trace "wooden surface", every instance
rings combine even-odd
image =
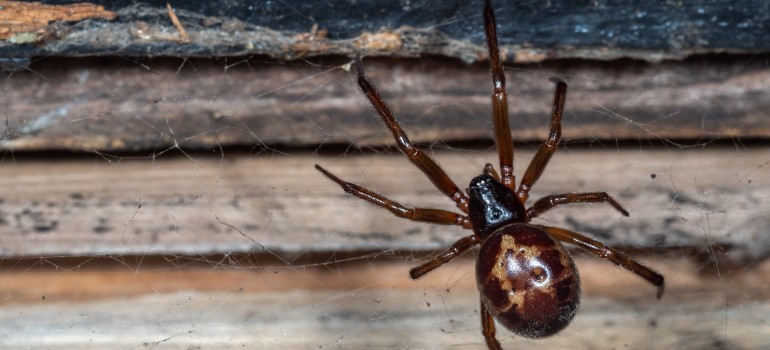
[[[367,348],[484,349],[478,318],[478,296],[472,274],[473,259],[461,258],[417,282],[409,279],[406,270],[417,261],[407,257],[360,257],[317,264],[236,260],[221,256],[189,260],[135,259],[116,257],[78,261],[15,261],[12,268],[3,260],[4,272],[0,273],[0,292],[4,299],[0,305],[0,348],[97,349],[103,348],[204,349],[263,348],[280,349],[311,348]],[[604,261],[583,255],[576,260],[583,282],[583,301],[577,317],[565,331],[545,340],[527,340],[499,329],[498,337],[506,348],[536,347],[542,349],[761,349],[770,346],[768,289],[770,265],[766,262],[748,268],[723,268],[717,271],[678,254],[637,255],[640,260],[663,273],[667,279],[667,292],[661,300],[655,300],[653,287]]]
[[[27,158],[21,153],[0,166],[0,182],[5,190],[0,229],[0,252],[6,257],[45,256],[82,256],[124,254],[192,254],[260,252],[265,250],[281,253],[393,250],[429,251],[445,247],[466,233],[461,228],[406,222],[383,210],[348,195],[312,167],[319,163],[341,177],[372,188],[404,204],[453,210],[450,202],[400,154],[389,151],[340,157],[302,154],[251,155],[223,150],[221,154],[169,154],[155,158],[103,158],[96,156],[73,158]],[[700,248],[704,245],[722,245],[758,258],[770,251],[767,233],[770,223],[763,213],[770,212],[770,170],[766,148],[742,148],[710,147],[680,150],[637,147],[612,148],[606,143],[603,148],[566,148],[557,153],[532,192],[532,200],[550,194],[579,191],[607,191],[632,213],[625,218],[607,205],[578,205],[555,208],[535,221],[543,224],[559,226],[593,235],[611,244],[644,248]],[[435,157],[461,187],[481,172],[483,163],[498,161],[492,151],[483,149],[449,150],[435,149]],[[533,148],[519,147],[516,157],[519,175],[533,155]]]
[[[326,57],[300,62],[277,62],[260,57],[139,59],[130,54],[156,55],[184,47],[189,55],[263,53],[280,58],[364,51],[367,70],[410,135],[464,188],[485,162],[498,163],[490,139],[490,81],[486,64],[436,57],[407,60],[374,59],[368,56],[437,53],[472,62],[483,59],[478,12],[466,11],[411,28],[379,26],[344,38],[314,17],[302,16],[307,25],[281,32],[228,15],[221,1],[218,16],[201,17],[197,3],[173,4],[180,22],[175,28],[165,7],[134,2],[113,21],[58,22],[17,38],[36,44],[3,43],[0,143],[0,349],[163,349],[295,348],[483,349],[473,268],[475,249],[419,281],[409,280],[407,270],[468,233],[458,228],[408,222],[346,194],[312,168],[317,162],[343,178],[365,185],[405,204],[454,210],[448,201],[392,146],[392,139],[357,88],[347,58]],[[604,204],[558,207],[535,221],[586,233],[623,251],[666,276],[667,290],[662,300],[654,300],[654,288],[608,262],[573,249],[583,283],[583,304],[573,324],[559,335],[543,340],[522,339],[499,328],[498,337],[507,349],[770,349],[770,219],[770,159],[768,155],[770,76],[765,49],[745,39],[767,16],[767,8],[734,6],[732,12],[672,30],[668,37],[654,33],[670,49],[628,48],[622,32],[611,31],[614,39],[592,46],[539,44],[509,35],[502,37],[507,61],[539,64],[506,64],[518,176],[545,135],[553,91],[548,76],[562,76],[570,85],[562,145],[533,191],[532,198],[568,191],[609,191],[632,215],[625,218]],[[499,7],[502,30],[527,22],[505,16],[565,25],[582,18],[576,10],[564,21],[540,21],[523,11]],[[605,62],[577,60],[542,61],[554,57],[614,58],[632,56],[656,63],[625,60]],[[107,49],[105,58],[46,57],[73,48],[80,54]],[[679,61],[660,61],[706,51],[750,52],[746,55],[698,56]],[[572,40],[583,33],[610,35],[596,27],[578,27],[557,39]],[[702,39],[725,31],[739,47]],[[471,40],[447,36],[453,29],[470,27]],[[634,11],[625,14],[665,22],[665,17]],[[182,43],[179,26],[188,30],[190,43]],[[537,26],[530,26],[537,39],[548,39]],[[625,13],[610,11],[615,22]],[[87,44],[96,34],[100,45]]]
[[[482,31],[482,1],[424,1],[413,3],[370,1],[337,1],[322,3],[292,0],[278,2],[222,1],[170,1],[178,20],[176,24],[163,2],[98,0],[111,13],[100,10],[91,16],[98,18],[71,23],[59,22],[30,30],[23,21],[0,22],[0,31],[23,31],[7,41],[0,42],[0,54],[4,57],[27,58],[45,56],[119,55],[125,57],[169,56],[174,57],[225,57],[263,55],[286,60],[322,55],[338,55],[351,56],[357,53],[403,57],[407,56],[436,55],[472,62],[485,58]],[[564,1],[548,2],[494,2],[504,61],[539,62],[544,60],[573,58],[607,60],[629,57],[656,62],[665,59],[679,59],[692,55],[730,52],[754,54],[768,52],[767,25],[770,12],[761,0],[715,0],[707,3],[687,2],[630,3],[622,2],[578,3]],[[40,8],[36,3],[2,1],[19,7]],[[54,12],[78,11],[75,5],[58,7]],[[187,41],[180,28],[190,34]]]
[[[28,70],[8,70],[3,81],[3,118],[0,148],[13,151],[67,149],[89,152],[126,152],[160,153],[175,147],[210,150],[229,145],[263,148],[278,145],[304,145],[312,148],[325,144],[391,145],[392,140],[356,85],[349,59],[320,59],[314,62],[281,63],[259,59],[205,60],[160,59],[155,60],[44,58],[31,65]],[[553,98],[553,85],[547,78],[558,75],[569,83],[564,128],[565,139],[602,140],[642,140],[675,139],[674,143],[690,140],[705,143],[716,140],[759,138],[770,136],[770,70],[763,56],[698,57],[686,61],[655,64],[626,61],[605,62],[563,61],[532,65],[511,65],[506,67],[513,137],[518,142],[544,139]],[[365,59],[367,71],[415,143],[489,140],[490,131],[490,98],[492,86],[487,63],[469,65],[456,61],[428,58],[402,61]]]
[[[478,296],[472,278],[474,251],[419,281],[409,280],[407,270],[464,234],[462,230],[408,222],[349,196],[311,168],[319,162],[341,176],[372,187],[405,203],[450,208],[447,201],[394,150],[346,154],[330,151],[256,155],[225,149],[218,154],[173,151],[158,157],[113,157],[109,155],[44,157],[10,152],[0,168],[3,189],[0,276],[0,348],[97,349],[101,348],[214,349],[247,348],[483,348],[478,319]],[[618,247],[666,276],[667,290],[662,300],[655,300],[654,288],[610,263],[579,252],[577,262],[583,282],[583,303],[576,319],[566,331],[546,340],[527,340],[500,330],[500,339],[507,348],[580,349],[760,349],[770,346],[767,251],[768,161],[765,147],[705,147],[678,149],[662,146],[633,146],[596,142],[593,147],[570,145],[556,153],[533,195],[572,190],[609,190],[632,214],[626,219],[605,206],[581,206],[555,209],[537,221],[579,230]],[[431,152],[460,184],[479,172],[482,163],[496,160],[489,148],[458,147],[431,148]],[[532,149],[519,144],[516,160],[519,172],[532,157]]]

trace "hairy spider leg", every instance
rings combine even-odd
[[[494,322],[494,318],[492,314],[488,309],[483,300],[484,299],[480,299],[481,325],[483,335],[485,339],[487,345],[490,350],[503,350],[500,344],[497,340],[495,336],[496,330]]]
[[[546,232],[554,238],[560,241],[573,244],[588,251],[596,256],[610,261],[622,267],[644,279],[653,285],[658,287],[657,296],[658,300],[662,297],[664,290],[664,277],[658,273],[644,266],[622,253],[596,240],[573,231],[555,227],[543,226],[539,226]]]
[[[553,77],[549,79],[556,84],[550,126],[549,138],[541,146],[527,168],[521,180],[518,191],[516,193],[522,203],[526,203],[528,198],[530,189],[542,174],[551,157],[556,150],[558,144],[561,138],[561,121],[566,100],[567,84],[558,78]]]
[[[438,255],[434,258],[410,270],[410,277],[413,279],[417,279],[423,276],[441,266],[442,266],[458,256],[459,256],[474,246],[481,243],[475,234],[473,235],[464,237],[457,241],[448,249]]]
[[[405,133],[400,126],[374,86],[365,74],[364,68],[360,57],[357,57],[356,62],[358,74],[358,83],[361,89],[364,93],[392,133],[398,147],[408,158],[411,162],[423,172],[434,185],[437,188],[455,202],[457,207],[467,214],[468,201],[468,197],[464,194],[439,165],[423,152],[412,144]]]
[[[509,189],[515,190],[515,178],[513,174],[513,158],[514,152],[510,126],[509,123],[507,95],[505,89],[505,77],[501,63],[496,30],[496,22],[493,9],[489,0],[485,2],[484,15],[484,23],[487,42],[490,65],[490,71],[492,78],[494,90],[492,95],[493,115],[493,122],[500,166],[500,182]]]
[[[409,208],[399,203],[385,197],[375,192],[353,183],[344,181],[320,166],[316,164],[315,168],[340,186],[346,192],[388,210],[396,216],[414,221],[428,222],[437,224],[454,225],[470,228],[470,223],[467,217],[450,211],[427,208]]]
[[[625,216],[629,216],[629,213],[615,200],[611,196],[605,192],[588,192],[584,193],[569,193],[550,195],[541,198],[536,201],[533,206],[527,209],[527,215],[529,219],[539,216],[546,211],[551,209],[556,206],[565,204],[576,203],[607,203]]]

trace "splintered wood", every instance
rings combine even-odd
[[[8,39],[16,35],[24,33],[28,33],[32,35],[29,41],[36,41],[39,37],[45,33],[45,29],[48,24],[54,21],[68,21],[72,22],[92,18],[97,18],[111,20],[116,19],[116,13],[105,10],[104,7],[87,3],[81,3],[66,5],[46,5],[39,3],[32,2],[0,1],[0,40]]]

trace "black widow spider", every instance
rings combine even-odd
[[[565,104],[567,84],[560,79],[550,78],[556,85],[548,140],[539,149],[527,168],[517,190],[513,173],[513,147],[508,117],[504,72],[500,61],[494,13],[488,0],[483,13],[494,91],[492,97],[494,130],[500,165],[500,176],[490,164],[486,164],[481,174],[470,181],[467,196],[432,159],[412,144],[365,73],[360,58],[356,60],[359,86],[392,133],[399,148],[415,166],[422,170],[438,189],[454,201],[464,215],[448,211],[428,208],[410,208],[363,187],[342,180],[317,164],[316,169],[341,186],[344,191],[386,209],[401,218],[437,224],[456,225],[472,230],[473,234],[462,238],[436,257],[410,270],[410,277],[416,280],[477,245],[481,245],[476,265],[476,278],[479,291],[482,333],[490,350],[502,348],[495,337],[495,320],[514,333],[530,338],[548,337],[565,328],[575,316],[580,302],[580,286],[578,273],[573,260],[561,242],[574,244],[601,258],[606,259],[636,274],[658,288],[657,297],[661,298],[664,288],[664,277],[620,252],[584,235],[561,228],[530,224],[530,220],[557,206],[572,203],[607,203],[627,217],[629,213],[605,192],[567,193],[547,196],[537,200],[530,208],[525,207],[529,192],[542,173],[554,152],[561,137],[561,120]]]

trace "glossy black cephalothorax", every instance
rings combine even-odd
[[[526,222],[526,209],[514,192],[504,186],[490,175],[483,174],[474,178],[470,183],[468,189],[469,200],[468,205],[468,214],[471,221],[473,230],[479,237],[483,241],[495,230],[508,224]]]
[[[606,259],[626,269],[658,287],[657,297],[661,298],[664,288],[664,277],[618,251],[582,234],[561,228],[531,224],[532,219],[557,206],[574,203],[606,203],[627,217],[629,213],[605,192],[564,193],[546,196],[535,201],[530,208],[526,206],[530,191],[545,169],[561,137],[561,120],[566,99],[567,83],[555,78],[550,79],[556,84],[548,139],[539,149],[525,171],[517,188],[513,170],[513,147],[508,117],[508,105],[505,87],[505,77],[498,47],[495,18],[491,3],[487,1],[483,13],[493,86],[492,101],[492,118],[499,162],[499,175],[491,164],[486,165],[482,174],[470,181],[467,196],[434,160],[413,145],[365,73],[361,59],[356,60],[359,86],[393,135],[397,145],[413,165],[420,169],[440,191],[453,201],[462,214],[440,209],[408,207],[371,190],[341,179],[317,164],[317,169],[348,193],[388,210],[396,216],[415,221],[458,226],[472,230],[472,234],[462,238],[432,259],[410,270],[412,279],[420,278],[477,245],[481,245],[476,265],[475,275],[480,295],[480,310],[482,334],[489,349],[502,349],[496,338],[495,321],[514,333],[531,338],[550,336],[565,328],[575,316],[580,302],[580,280],[573,260],[563,246],[564,242],[575,245],[601,258]]]

